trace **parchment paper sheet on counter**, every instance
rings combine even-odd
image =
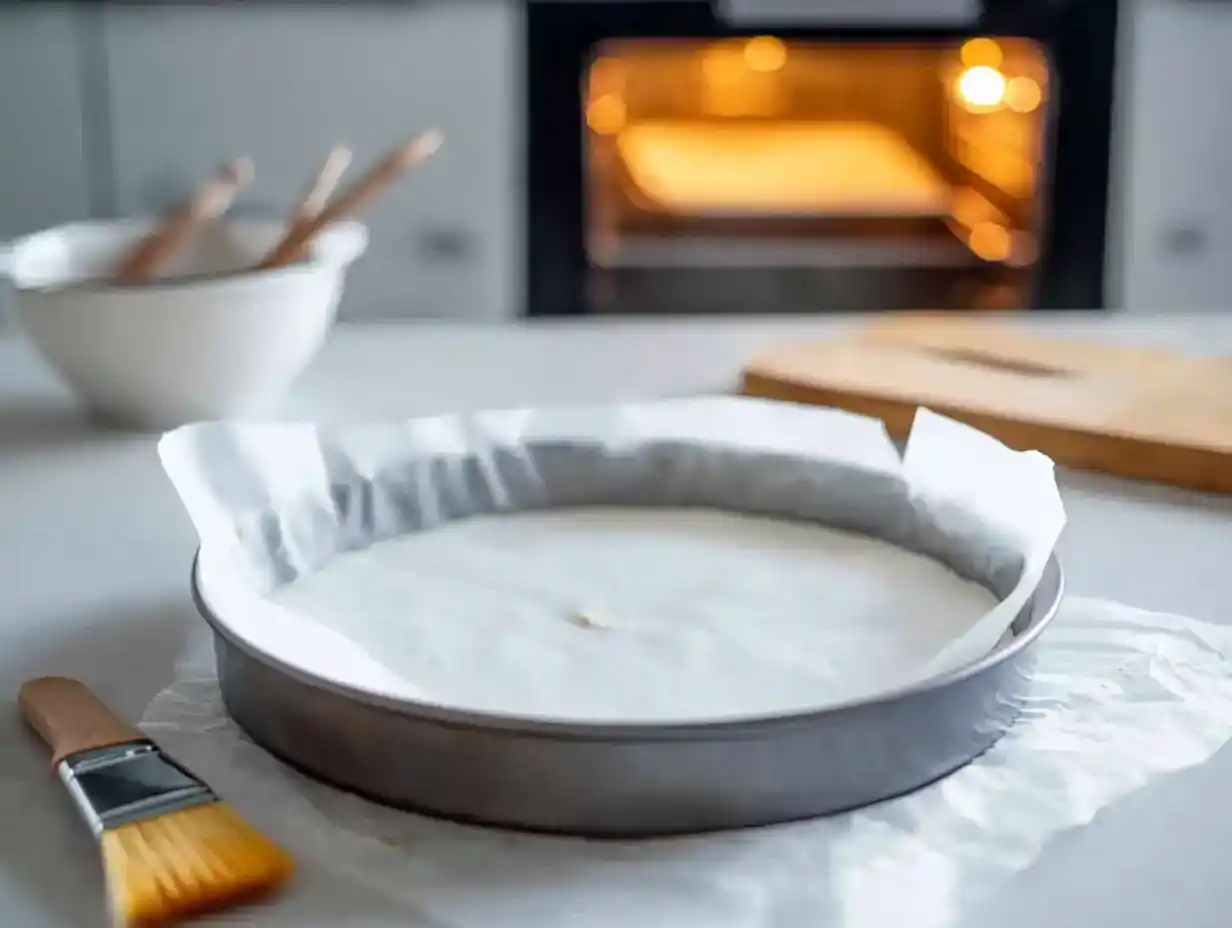
[[[1171,772],[1204,762],[1232,736],[1232,629],[1095,600],[1070,599],[1039,645],[1033,695],[1024,717],[993,749],[967,767],[912,795],[838,817],[751,831],[647,842],[592,842],[489,831],[392,811],[307,780],[250,743],[226,717],[220,701],[209,632],[202,626],[178,663],[173,684],[152,701],[142,726],[299,859],[304,876],[298,889],[260,917],[263,925],[308,925],[321,910],[320,885],[355,884],[379,915],[371,922],[356,911],[354,924],[400,924],[452,928],[880,928],[892,925],[932,928],[958,923],[979,904],[995,906],[995,890],[1012,874],[1028,867],[1058,832],[1085,824],[1107,804]]]

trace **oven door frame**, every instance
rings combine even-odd
[[[607,40],[646,38],[737,38],[768,34],[788,40],[823,40],[874,43],[987,36],[1022,37],[1039,42],[1049,58],[1054,81],[1049,170],[1043,189],[1047,206],[1032,308],[1051,309],[1105,309],[1105,274],[1118,0],[984,0],[977,21],[961,28],[887,24],[786,27],[780,24],[727,23],[717,15],[710,0],[533,0],[527,4],[525,52],[527,89],[525,238],[527,262],[525,314],[532,317],[589,314],[587,299],[588,260],[585,248],[585,133],[582,83],[596,46]]]

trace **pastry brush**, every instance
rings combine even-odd
[[[162,925],[250,901],[281,885],[290,875],[294,865],[280,849],[244,821],[203,782],[164,754],[156,745],[105,707],[81,682],[66,678],[46,677],[26,682],[19,692],[19,704],[25,718],[52,750],[55,769],[100,845],[114,926]]]

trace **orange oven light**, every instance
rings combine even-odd
[[[1042,90],[1039,84],[1033,79],[1021,76],[1010,79],[1006,87],[1005,99],[1009,108],[1019,113],[1031,113],[1042,103]]]
[[[770,73],[782,69],[787,59],[787,49],[785,44],[779,39],[773,36],[759,36],[748,40],[743,49],[743,55],[746,66],[753,71],[763,73]]]
[[[1004,75],[996,68],[984,64],[965,69],[959,76],[956,85],[958,99],[966,108],[980,110],[990,109],[999,106],[1005,98],[1007,85]]]
[[[997,68],[1002,64],[1003,56],[1001,48],[992,38],[975,38],[965,42],[960,51],[960,58],[963,65],[968,68],[981,67]]]

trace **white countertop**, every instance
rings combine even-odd
[[[195,618],[186,586],[195,535],[156,462],[153,437],[94,431],[83,422],[52,375],[18,340],[0,341],[0,698],[11,705],[22,679],[47,672],[79,676],[119,710],[135,718],[171,675],[171,664]],[[373,419],[458,409],[724,391],[732,387],[742,357],[786,337],[832,333],[843,321],[798,319],[567,322],[510,327],[415,325],[341,328],[285,406],[285,416],[326,420]],[[1038,864],[1014,881],[971,926],[1027,928],[1049,916],[1062,925],[1124,928],[1225,926],[1232,917],[1232,886],[1224,859],[1232,831],[1232,752],[1224,751],[1214,761],[1121,801],[1089,826],[1055,841]],[[1232,581],[1232,500],[1084,475],[1061,475],[1070,520],[1062,547],[1071,591],[1225,623]],[[11,710],[0,714],[0,924],[33,928],[102,924],[97,855],[34,743]],[[1232,316],[1137,317],[1072,315],[1031,319],[1032,328],[1232,355]],[[306,879],[286,906],[251,917],[256,924],[405,925],[407,915],[353,885]]]

